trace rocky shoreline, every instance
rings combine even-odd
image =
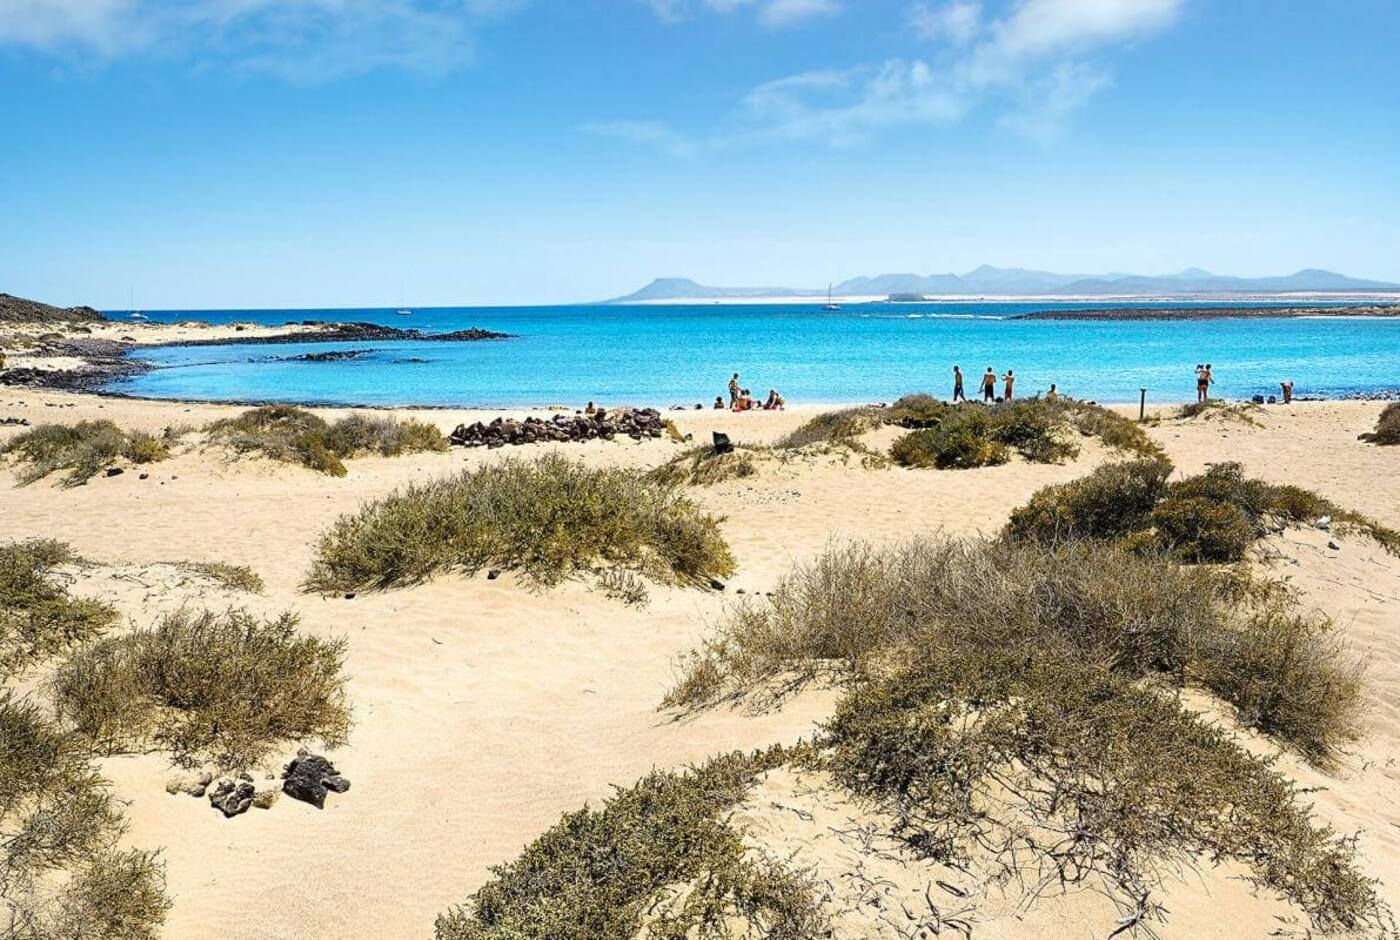
[[[299,324],[288,322],[287,326],[317,327],[314,331],[304,331],[242,337],[237,335],[206,339],[180,340],[155,344],[150,348],[171,347],[319,343],[357,341],[404,341],[469,342],[518,338],[514,335],[477,328],[434,334],[415,329],[402,329],[358,321],[325,323],[318,321],[303,321]]]
[[[1374,304],[1338,307],[1295,306],[1243,307],[1204,307],[1126,308],[1033,311],[1007,318],[1015,320],[1069,321],[1140,321],[1327,317],[1400,317],[1400,304]]]

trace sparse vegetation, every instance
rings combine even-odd
[[[511,459],[429,483],[412,485],[338,519],[320,542],[306,585],[323,592],[381,588],[413,583],[454,567],[473,571],[488,565],[518,569],[545,586],[601,564],[634,570],[663,582],[700,583],[730,575],[735,564],[714,517],[706,514],[674,488],[634,470],[597,469],[552,453],[532,460]]]
[[[1345,509],[1309,491],[1289,485],[1270,484],[1245,477],[1239,463],[1212,464],[1204,473],[1167,484],[1171,468],[1165,461],[1138,461],[1105,465],[1082,479],[1038,490],[1026,505],[1014,510],[1005,533],[1012,538],[1033,540],[1048,545],[1079,538],[1122,539],[1142,551],[1168,551],[1187,562],[1232,562],[1241,560],[1251,545],[1281,523],[1310,524],[1328,516],[1334,529],[1369,536],[1395,555],[1400,553],[1400,533],[1366,516]]]
[[[57,715],[97,748],[111,754],[156,746],[170,751],[176,761],[189,766],[210,761],[227,770],[257,765],[279,742],[316,739],[332,747],[344,742],[350,722],[343,691],[344,642],[297,635],[292,614],[263,622],[241,610],[193,613],[183,610],[164,618],[156,627],[90,644],[59,666],[50,682]]]
[[[762,753],[724,755],[686,773],[654,772],[611,798],[600,809],[572,812],[524,850],[518,859],[494,870],[494,877],[463,905],[438,917],[435,940],[585,940],[638,937],[656,940],[731,936],[726,927],[777,940],[807,940],[823,935],[825,924],[810,884],[777,862],[747,851],[739,833],[726,824],[722,816],[743,800],[758,775],[784,762],[789,755],[777,748]]]
[[[1260,426],[1256,416],[1263,410],[1259,406],[1251,402],[1229,402],[1223,399],[1208,399],[1182,405],[1176,410],[1175,417],[1184,420],[1199,418],[1206,420],[1231,421],[1254,427]]]
[[[170,904],[165,896],[163,867],[155,853],[118,849],[117,842],[125,827],[119,806],[96,773],[81,742],[44,719],[36,707],[7,693],[0,694],[0,917],[5,921],[6,937],[15,940],[72,940],[76,938],[121,938],[125,940],[156,940]]]
[[[219,562],[190,562],[186,561],[173,563],[177,568],[213,582],[226,589],[258,594],[264,590],[264,583],[261,577],[249,567]]]
[[[660,484],[670,486],[681,485],[710,486],[726,481],[751,477],[758,472],[758,463],[773,458],[771,449],[741,444],[737,444],[731,452],[719,453],[711,446],[704,445],[688,448],[648,473],[648,479]]]
[[[79,421],[76,425],[41,424],[10,439],[0,452],[10,456],[20,464],[19,477],[21,484],[31,483],[60,470],[68,471],[62,482],[67,486],[80,485],[124,458],[136,465],[166,460],[170,455],[166,440],[140,432],[126,432],[109,420]]]
[[[64,586],[53,579],[53,568],[77,560],[67,545],[51,540],[32,540],[0,545],[0,678],[4,678],[34,663],[97,637],[117,619],[116,610],[98,601],[72,597]]]
[[[238,454],[258,454],[275,461],[297,464],[334,476],[346,476],[343,460],[367,454],[390,456],[426,451],[446,452],[448,443],[437,426],[418,421],[355,414],[331,423],[302,408],[284,405],[272,405],[252,409],[235,417],[214,422],[205,429],[211,441],[225,445]]]
[[[879,408],[855,407],[818,414],[776,442],[774,446],[779,449],[792,450],[819,444],[852,444],[863,434],[880,427],[884,422],[886,417]]]
[[[1360,435],[1360,439],[1374,444],[1386,446],[1400,445],[1400,402],[1394,402],[1385,407],[1378,418],[1375,431]]]
[[[634,572],[624,569],[607,569],[601,573],[598,580],[599,586],[607,596],[630,606],[644,606],[649,603],[650,597],[646,582]]]

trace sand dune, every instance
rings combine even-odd
[[[299,591],[317,535],[339,514],[402,484],[509,456],[487,450],[353,461],[344,480],[257,461],[232,462],[212,453],[186,453],[162,464],[68,490],[42,482],[16,489],[8,470],[0,470],[0,540],[40,536],[67,540],[83,555],[112,566],[75,571],[75,591],[112,600],[131,624],[145,624],[178,604],[244,605],[262,614],[295,609],[309,633],[348,638],[349,691],[356,718],[349,745],[331,755],[354,788],[321,811],[286,800],[269,811],[225,820],[200,801],[165,794],[170,767],[157,755],[109,759],[102,766],[130,807],[132,845],[164,847],[173,907],[165,932],[169,938],[394,938],[431,936],[434,915],[464,898],[559,816],[657,767],[675,767],[725,750],[796,741],[830,712],[833,693],[808,691],[768,714],[720,708],[679,721],[655,708],[672,678],[674,657],[694,646],[738,591],[763,592],[796,560],[812,557],[835,538],[888,540],[930,531],[991,532],[1038,487],[1083,475],[1108,455],[1095,444],[1068,466],[1012,464],[978,471],[866,470],[856,461],[794,461],[694,493],[704,506],[720,514],[740,567],[725,593],[654,587],[649,607],[628,607],[577,581],[543,592],[513,578],[446,576],[410,589],[326,599]],[[1393,907],[1400,898],[1400,561],[1359,540],[1294,529],[1272,542],[1275,570],[1348,629],[1352,644],[1369,661],[1369,737],[1333,776],[1284,754],[1278,765],[1316,793],[1317,813],[1340,831],[1361,833],[1361,854]],[[1167,421],[1151,431],[1183,472],[1215,460],[1240,460],[1254,476],[1303,486],[1400,527],[1400,454],[1355,440],[1374,423],[1380,404],[1344,402],[1269,408],[1255,425]],[[1264,937],[1279,929],[1302,935],[1298,913],[1271,897],[1256,897],[1226,869],[1186,877],[1172,889],[1163,937]],[[143,430],[205,422],[238,409],[0,389],[0,415],[67,422],[100,417]],[[1018,912],[1013,900],[984,900],[977,937],[1102,936],[1106,901],[1071,896]],[[840,867],[851,847],[833,838],[806,844],[769,802],[792,798],[792,782],[771,777],[747,813],[755,839],[802,850],[819,866]],[[681,429],[704,441],[717,428],[742,441],[770,441],[810,416],[804,411],[742,415],[704,411],[671,414]],[[248,564],[267,581],[264,595],[235,594],[142,565],[182,559]],[[649,441],[562,446],[590,463],[645,466],[665,461],[678,445]],[[414,414],[447,430],[482,413],[426,411]],[[856,918],[839,935],[884,937],[875,918]],[[0,427],[0,442],[19,430]]]

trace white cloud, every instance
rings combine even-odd
[[[966,44],[975,36],[981,24],[981,4],[972,0],[954,0],[938,6],[926,2],[918,4],[911,10],[910,21],[920,38],[931,41],[947,41],[956,45]]]
[[[777,28],[790,25],[819,16],[831,16],[841,11],[839,0],[642,0],[665,22],[678,22],[703,10],[726,14],[745,8],[752,7],[756,9],[759,22],[768,27]]]
[[[138,51],[277,74],[294,80],[313,81],[384,67],[439,74],[471,61],[474,29],[481,21],[519,8],[526,0],[0,0],[0,43],[21,44],[58,54],[72,51],[114,57]]]

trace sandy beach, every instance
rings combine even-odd
[[[178,454],[168,461],[66,490],[47,480],[18,488],[10,469],[0,470],[0,540],[56,537],[101,566],[75,571],[73,591],[113,602],[127,625],[144,625],[181,605],[244,606],[262,615],[296,610],[306,633],[348,640],[348,694],[355,713],[349,745],[329,754],[354,786],[320,812],[294,801],[227,821],[203,802],[165,793],[172,769],[161,754],[109,758],[100,768],[129,806],[129,844],[162,849],[173,906],[164,931],[168,938],[393,938],[430,936],[434,917],[466,896],[559,817],[656,768],[674,768],[724,751],[796,742],[830,714],[835,693],[813,689],[764,714],[720,707],[680,721],[656,707],[675,676],[675,658],[694,647],[738,594],[765,592],[792,565],[845,538],[891,541],[924,532],[991,533],[1038,487],[1082,476],[1109,456],[1095,441],[1064,466],[1022,463],[971,471],[868,470],[858,461],[805,458],[763,467],[759,475],[693,491],[702,506],[719,514],[739,568],[724,592],[654,586],[648,607],[629,607],[578,581],[542,591],[507,573],[496,580],[450,574],[408,589],[326,598],[300,590],[316,538],[337,515],[406,483],[552,447],[596,465],[658,466],[681,448],[668,440],[526,446],[354,460],[344,480],[257,460],[231,460],[206,450]],[[1341,832],[1359,833],[1360,856],[1390,905],[1400,904],[1400,638],[1400,561],[1359,537],[1329,549],[1327,533],[1293,529],[1271,541],[1272,567],[1346,628],[1350,645],[1367,660],[1368,735],[1333,775],[1284,752],[1278,765],[1313,793],[1318,815]],[[1229,458],[1261,478],[1305,486],[1392,526],[1400,525],[1400,479],[1393,452],[1356,441],[1375,421],[1379,403],[1338,402],[1269,407],[1253,426],[1233,422],[1164,420],[1149,431],[1183,473]],[[1298,932],[1307,921],[1288,905],[1242,884],[1228,868],[1206,868],[1173,886],[1162,937],[1270,937],[1282,919]],[[227,406],[110,399],[80,394],[0,388],[0,417],[64,423],[105,418],[139,431],[205,423],[240,410]],[[1071,895],[1022,912],[1010,904],[983,908],[978,937],[1069,935],[1105,921],[1103,898]],[[801,424],[811,410],[776,413],[676,412],[667,415],[698,442],[719,429],[741,442],[766,443]],[[249,565],[268,585],[263,595],[239,594],[181,580],[153,564],[180,559]],[[771,794],[745,809],[751,829],[774,844],[786,844],[779,806],[794,790],[770,779]],[[790,844],[803,865],[840,867],[846,846],[800,838]],[[406,411],[445,430],[499,412]],[[841,936],[885,936],[871,921],[851,921]],[[871,446],[889,445],[893,428],[869,435]],[[0,444],[24,429],[0,426]]]

